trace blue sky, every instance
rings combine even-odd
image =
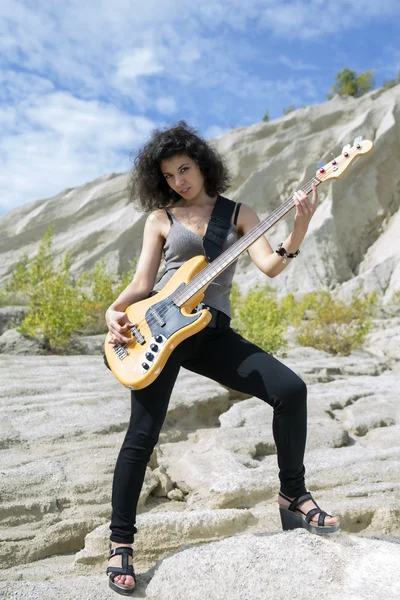
[[[201,135],[214,138],[234,127],[248,126],[260,121],[268,108],[271,120],[280,117],[284,108],[293,103],[297,107],[324,102],[338,72],[346,66],[358,73],[375,69],[375,87],[380,87],[385,80],[394,79],[400,69],[400,0],[334,0],[203,0],[199,3],[180,0],[63,0],[0,0],[0,215],[27,202],[52,196],[66,188],[75,187],[111,172],[126,172],[130,167],[129,155],[144,142],[153,128],[170,124],[182,118],[198,128]]]

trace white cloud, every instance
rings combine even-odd
[[[281,64],[293,70],[300,71],[305,71],[303,70],[310,71],[319,70],[321,68],[312,63],[306,63],[305,61],[284,55],[280,55],[278,58],[273,60],[275,61],[269,60],[268,63],[271,64],[276,63],[277,61]]]
[[[0,72],[0,102],[16,103],[27,98],[29,96],[34,94],[39,95],[50,92],[54,89],[53,83],[49,80],[43,77],[34,74],[23,72],[17,72],[10,70]]]
[[[0,109],[0,119],[5,125],[0,142],[0,161],[3,167],[0,173],[0,209],[7,210],[27,201],[51,196],[65,188],[80,185],[101,175],[113,171],[127,171],[130,167],[128,153],[145,139],[154,127],[154,123],[145,117],[139,116],[133,117],[111,105],[95,101],[86,101],[77,99],[65,92],[56,92],[39,97],[32,97],[17,107],[13,121],[1,118],[8,115]],[[14,129],[18,122],[18,130]]]
[[[128,55],[123,57],[117,65],[116,78],[120,80],[125,80],[134,79],[141,76],[158,74],[164,70],[164,68],[159,62],[153,49],[149,48],[141,48]]]
[[[157,99],[155,103],[156,107],[159,112],[167,115],[171,115],[175,113],[177,109],[177,105],[175,99],[171,97],[161,97]]]
[[[326,35],[344,31],[350,28],[360,29],[376,17],[391,17],[400,16],[400,5],[398,0],[383,0],[376,2],[369,0],[336,0],[330,3],[323,0],[297,0],[290,2],[277,2],[262,10],[260,16],[260,25],[271,30],[275,36],[284,38],[288,36],[292,39],[323,39]],[[356,43],[357,37],[353,36],[348,43]]]

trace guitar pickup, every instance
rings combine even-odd
[[[148,311],[148,314],[146,314],[146,318],[149,323],[149,317],[153,319],[154,319],[158,326],[162,327],[165,326],[166,322],[165,321],[157,310],[153,309],[152,309]]]
[[[145,342],[145,340],[143,336],[140,332],[138,328],[135,326],[134,326],[130,328],[131,333],[132,333],[136,340],[140,345],[143,345]]]

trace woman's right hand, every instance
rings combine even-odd
[[[127,314],[123,311],[118,311],[110,307],[107,310],[105,316],[107,325],[109,329],[109,338],[108,342],[113,344],[118,343],[125,344],[133,338],[126,337],[126,334],[130,329],[133,325],[129,320]]]

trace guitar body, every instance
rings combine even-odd
[[[178,306],[169,298],[180,286],[184,287],[194,277],[204,269],[208,264],[204,256],[196,256],[182,265],[163,288],[156,295],[131,305],[126,310],[129,319],[136,327],[135,332],[127,335],[132,339],[125,345],[117,344],[113,345],[109,343],[109,332],[105,342],[105,352],[109,366],[114,374],[121,383],[127,387],[138,390],[146,387],[154,381],[161,371],[175,347],[185,339],[205,328],[211,319],[211,314],[206,308],[190,314],[202,300],[208,284],[182,306]]]

